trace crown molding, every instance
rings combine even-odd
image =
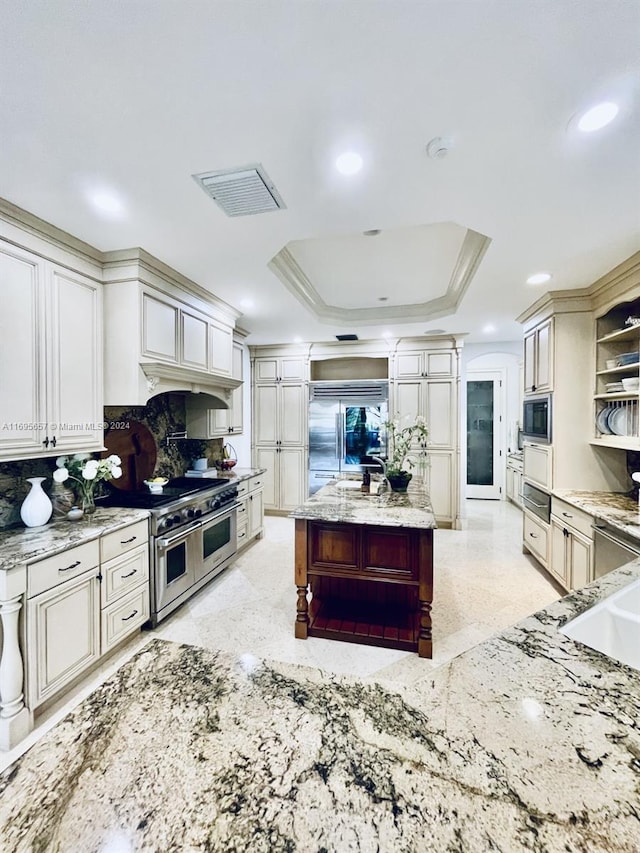
[[[381,307],[347,308],[327,304],[322,298],[308,276],[286,246],[271,259],[267,266],[300,302],[322,323],[332,323],[347,326],[360,326],[374,323],[403,322],[420,322],[450,315],[456,312],[492,239],[468,228],[453,269],[446,292],[430,300],[423,302]]]

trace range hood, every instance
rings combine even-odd
[[[204,373],[202,370],[192,369],[184,366],[172,365],[160,362],[142,361],[139,365],[144,375],[146,383],[146,403],[151,398],[162,393],[173,392],[206,395],[210,400],[209,408],[215,408],[226,409],[230,407],[232,391],[242,385],[242,381],[234,378]]]

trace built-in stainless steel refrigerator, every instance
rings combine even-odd
[[[385,458],[387,454],[387,445],[385,423],[388,419],[388,382],[354,381],[350,382],[316,382],[310,384],[309,423],[309,495],[313,494],[331,479],[342,473],[363,471],[366,466],[371,470],[381,470],[380,466],[373,457]]]

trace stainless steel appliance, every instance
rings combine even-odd
[[[597,523],[593,525],[594,539],[594,578],[599,578],[612,571],[640,557],[640,541],[635,540],[606,524]]]
[[[522,501],[525,508],[537,516],[547,524],[550,524],[551,496],[547,493],[525,481],[523,484]]]
[[[201,480],[183,477],[170,480],[159,495],[141,490],[127,492],[114,490],[104,503],[111,506],[141,507],[150,510],[151,623],[154,627],[166,616],[227,567],[237,550],[237,486],[224,478]]]
[[[552,438],[552,399],[550,394],[548,395],[526,398],[523,403],[522,435],[524,439],[545,443],[550,443]]]
[[[314,494],[329,480],[344,472],[360,472],[365,469],[382,470],[374,457],[387,457],[386,431],[384,425],[388,418],[388,382],[364,381],[344,382],[314,382],[310,384],[309,425],[309,495]]]

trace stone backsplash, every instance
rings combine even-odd
[[[146,425],[156,441],[157,457],[154,475],[171,477],[183,475],[196,458],[206,457],[212,467],[222,456],[222,438],[205,441],[189,439],[166,439],[173,433],[185,432],[185,397],[180,394],[163,394],[151,399],[145,407],[105,407],[105,422],[120,423],[135,420]],[[55,469],[55,457],[0,463],[0,530],[23,524],[20,518],[20,507],[30,488],[27,478],[39,476],[48,477],[43,487],[49,494],[53,483],[52,474]]]

